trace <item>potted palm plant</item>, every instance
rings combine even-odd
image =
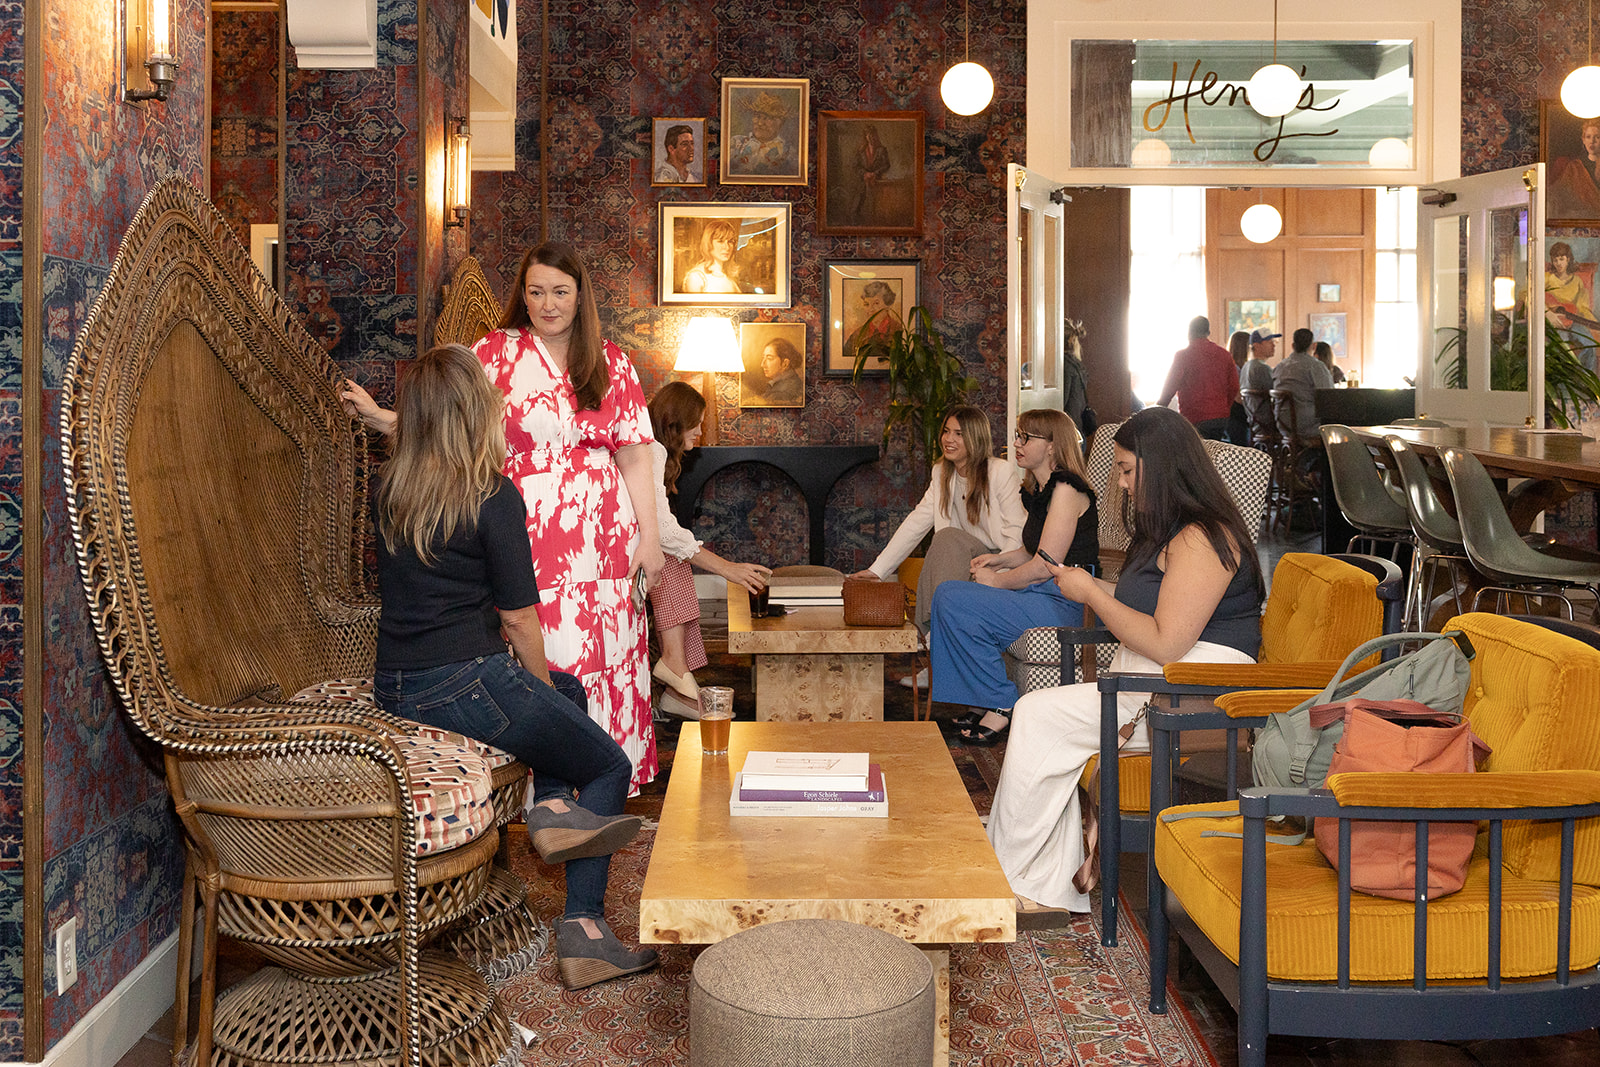
[[[1582,339],[1574,332],[1561,329],[1547,319],[1543,319],[1545,336],[1545,391],[1547,420],[1559,428],[1571,428],[1582,417],[1586,406],[1600,403],[1600,377],[1586,365],[1582,356],[1600,346]],[[1491,347],[1490,389],[1521,392],[1527,388],[1527,360],[1528,340],[1526,319],[1517,319],[1505,340],[1493,340]],[[1434,360],[1440,365],[1443,384],[1448,388],[1466,388],[1463,352],[1465,330],[1459,327],[1441,327],[1438,332],[1444,340]]]
[[[904,431],[914,452],[918,451],[926,466],[938,452],[944,414],[950,407],[965,402],[968,395],[979,387],[976,379],[964,374],[963,362],[949,349],[926,308],[917,305],[909,310],[906,321],[886,330],[877,320],[885,315],[895,322],[892,311],[881,309],[848,339],[855,352],[853,380],[859,383],[869,360],[881,358],[889,376],[888,404],[883,434],[883,446],[887,451],[898,430]]]

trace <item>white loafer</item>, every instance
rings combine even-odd
[[[699,697],[699,688],[691,672],[686,672],[681,676],[675,673],[662,662],[658,660],[652,670],[653,677],[691,701],[697,701]]]
[[[931,678],[929,668],[923,667],[913,676],[906,676],[899,679],[899,684],[906,688],[926,688],[930,686]]]

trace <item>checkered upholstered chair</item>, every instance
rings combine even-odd
[[[292,694],[371,672],[378,607],[365,591],[366,445],[340,403],[338,370],[252,265],[228,226],[190,185],[173,177],[154,188],[134,218],[64,374],[61,425],[64,478],[79,569],[110,682],[134,726],[160,747],[186,850],[180,934],[175,1059],[184,1055],[194,908],[203,903],[203,967],[195,1063],[442,1063],[487,1067],[515,1051],[508,1021],[481,976],[456,956],[423,950],[426,941],[473,914],[485,892],[498,839],[491,772],[483,756],[448,736],[422,736],[368,704],[323,691],[295,704]],[[219,934],[246,941],[275,964],[215,998],[215,946]]]
[[[1238,1011],[1238,1059],[1244,1067],[1265,1065],[1268,1034],[1434,1040],[1525,1037],[1573,1032],[1600,1026],[1600,714],[1600,653],[1593,645],[1525,620],[1470,613],[1445,624],[1464,632],[1474,651],[1464,713],[1492,750],[1479,774],[1334,774],[1324,790],[1246,790],[1236,803],[1171,809],[1157,820],[1149,901],[1152,1011],[1165,1011],[1169,930],[1175,928]],[[1325,861],[1314,839],[1295,845],[1268,842],[1267,820],[1280,815],[1337,819],[1341,838],[1350,820],[1478,822],[1479,841],[1462,890],[1428,901],[1425,858],[1418,857],[1422,885],[1414,901],[1363,895]],[[1257,724],[1315,691],[1237,693],[1218,702],[1242,726]],[[1170,715],[1152,715],[1157,753]]]

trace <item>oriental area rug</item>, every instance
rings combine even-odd
[[[953,945],[951,952],[951,1067],[1033,1067],[1037,1065],[1203,1065],[1213,1067],[1219,1062],[1206,1045],[1203,1026],[1177,996],[1170,997],[1166,1016],[1148,1013],[1147,941],[1126,907],[1119,947],[1101,947],[1097,911],[1058,931],[1020,932],[1015,944]],[[568,993],[559,983],[552,954],[499,989],[511,1018],[536,1034],[522,1063],[571,1067],[677,1067],[688,1064],[688,985],[695,958],[704,946],[660,946],[661,964],[656,970]],[[606,914],[623,941],[636,943],[638,902],[665,785],[659,778],[627,809],[649,818],[646,829],[630,847],[614,856]],[[547,922],[560,914],[564,889],[560,868],[547,867],[531,854],[525,837],[511,840],[513,867],[530,887],[530,908]],[[981,814],[988,809],[983,756],[960,748],[952,750]],[[670,752],[662,752],[663,779],[670,766]]]

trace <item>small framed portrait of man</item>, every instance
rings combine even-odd
[[[740,347],[745,370],[741,375],[740,407],[801,408],[805,403],[806,324],[802,323],[757,322],[740,324]]]
[[[824,111],[819,113],[818,140],[819,156],[818,231],[833,234],[915,235],[921,233],[924,193],[924,112],[862,112]]]
[[[722,80],[721,107],[722,140],[720,178],[722,184],[807,185],[809,121],[809,79],[726,78]]]
[[[706,118],[654,118],[652,122],[651,185],[706,186],[705,170]]]
[[[1539,160],[1546,162],[1545,226],[1600,226],[1600,118],[1580,119],[1569,113],[1557,100],[1540,100]]]
[[[918,260],[828,261],[825,265],[825,330],[822,372],[825,376],[852,377],[859,344],[877,339],[885,339],[905,328],[910,309],[917,304],[920,265]],[[887,376],[887,362],[880,357],[869,357],[863,367],[863,377]]]
[[[737,307],[788,307],[791,303],[790,271],[792,207],[789,203],[696,202],[659,202],[659,239],[658,278],[661,304]]]

